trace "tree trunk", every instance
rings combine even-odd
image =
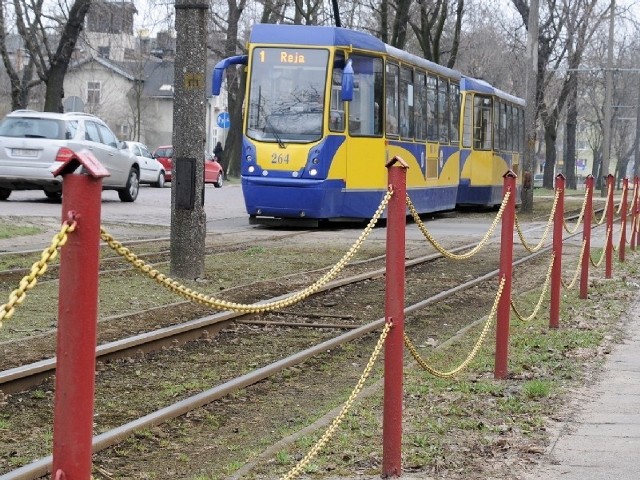
[[[556,151],[557,130],[555,126],[557,122],[549,116],[544,123],[545,147],[545,162],[543,182],[543,187],[553,189],[555,181]]]
[[[572,73],[569,80],[570,84],[570,93],[568,99],[566,129],[566,147],[565,166],[566,188],[576,189],[577,184],[575,172],[576,168],[576,142],[577,120],[578,113],[577,108],[578,95],[577,88],[577,75]]]
[[[63,112],[62,100],[64,96],[63,84],[65,75],[79,35],[83,27],[85,16],[91,4],[91,0],[76,0],[69,13],[69,18],[64,27],[57,50],[52,59],[47,76],[45,81],[46,87],[44,111],[55,112]]]

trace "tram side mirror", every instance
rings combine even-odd
[[[354,81],[354,73],[351,60],[348,60],[344,68],[342,78],[342,84],[341,97],[342,101],[353,101]]]
[[[227,68],[232,65],[237,65],[239,64],[247,66],[248,62],[248,55],[239,55],[237,56],[229,57],[224,59],[220,61],[215,65],[214,70],[212,76],[212,95],[217,97],[220,93],[224,77],[224,73]]]

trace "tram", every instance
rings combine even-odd
[[[244,106],[241,181],[246,208],[252,223],[264,223],[269,219],[295,219],[309,222],[371,219],[387,189],[387,162],[396,155],[407,163],[407,192],[419,213],[450,210],[463,203],[489,205],[501,202],[502,174],[518,165],[519,152],[494,150],[494,117],[500,133],[503,103],[512,114],[523,109],[523,102],[480,81],[388,45],[368,34],[338,27],[258,24],[251,31],[247,54],[224,59],[216,65],[213,75],[213,94],[218,96],[226,68],[240,64],[247,66],[247,87]],[[512,135],[522,134],[519,122],[523,117],[521,112],[507,120]],[[522,141],[510,142],[509,147],[522,147]]]

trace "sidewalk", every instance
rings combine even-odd
[[[538,466],[532,467],[530,473],[522,480],[640,480],[640,300],[635,300],[624,321],[626,334],[623,343],[615,345],[596,383],[583,389],[578,404],[571,406],[573,413],[553,437],[547,451]]]

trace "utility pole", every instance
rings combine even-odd
[[[533,212],[533,176],[535,172],[535,153],[536,131],[537,105],[538,51],[539,19],[539,0],[531,0],[527,24],[527,60],[526,83],[526,103],[524,123],[525,133],[523,168],[524,177],[521,202],[523,212]]]
[[[605,97],[604,114],[603,137],[602,165],[600,179],[595,179],[601,181],[601,196],[606,196],[607,192],[607,183],[603,180],[608,176],[610,165],[611,127],[612,110],[611,107],[612,102],[613,80],[613,46],[614,34],[615,12],[615,0],[611,0],[611,7],[609,29],[608,48],[607,53],[607,67],[605,73]]]
[[[200,0],[175,0],[176,15],[175,21],[177,36],[174,75],[173,137],[174,159],[171,187],[171,221],[170,274],[181,279],[196,279],[204,276],[205,256],[206,216],[204,210],[204,153],[206,137],[206,67],[207,15],[210,3]]]

